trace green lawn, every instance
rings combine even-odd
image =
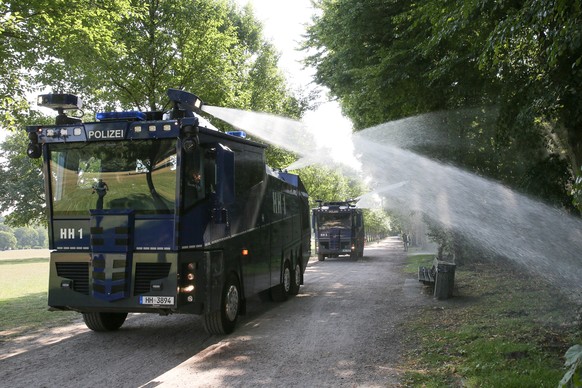
[[[457,267],[455,282],[455,294],[453,298],[440,302],[438,308],[428,307],[404,327],[410,350],[404,357],[405,386],[440,387],[458,386],[471,387],[556,387],[565,372],[563,367],[565,351],[573,344],[582,343],[582,335],[575,316],[579,308],[543,282],[521,274],[519,270],[500,262],[487,262]],[[74,312],[51,312],[47,311],[48,258],[0,260],[0,337],[4,340],[19,336],[29,331],[71,323],[79,314]],[[407,272],[416,273],[418,265],[431,266],[434,255],[411,254]]]
[[[428,308],[407,325],[409,343],[412,349],[406,356],[406,386],[439,387],[459,386],[468,387],[556,387],[564,374],[564,354],[571,345],[582,342],[579,323],[576,322],[576,313],[580,309],[558,291],[529,275],[525,276],[522,270],[503,262],[485,262],[456,267],[455,294],[453,298],[439,303],[438,307]],[[415,272],[419,262],[426,266],[426,258],[411,256],[408,272]]]
[[[70,323],[78,314],[74,312],[49,312],[47,304],[48,270],[48,258],[33,258],[31,259],[4,259],[0,261],[0,312],[0,337],[7,339],[19,336],[29,331]]]

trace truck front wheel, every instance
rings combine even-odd
[[[92,330],[98,332],[113,331],[117,330],[122,326],[125,321],[128,314],[126,313],[112,313],[94,312],[89,313],[83,313],[83,319],[87,327]]]
[[[220,310],[208,313],[204,315],[204,323],[206,331],[210,334],[216,334],[220,335],[225,334],[229,334],[233,332],[237,321],[241,306],[241,296],[239,282],[235,275],[231,274],[225,283],[222,294]]]

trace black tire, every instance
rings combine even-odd
[[[282,302],[288,299],[291,289],[292,278],[290,266],[288,261],[285,261],[281,275],[281,280],[280,284],[275,286],[271,288],[271,297],[273,301],[278,302]]]
[[[318,254],[318,261],[324,261],[325,259],[325,255],[321,254]]]
[[[227,279],[224,285],[221,298],[220,310],[209,313],[204,315],[204,323],[206,331],[210,334],[215,334],[220,335],[229,334],[233,332],[235,328],[241,308],[241,295],[240,286],[237,277],[232,273]]]
[[[125,321],[128,314],[126,313],[112,313],[94,312],[89,313],[83,313],[83,319],[87,327],[92,330],[98,332],[114,331],[119,329]]]
[[[299,262],[297,262],[292,272],[291,273],[291,282],[290,295],[296,295],[300,292],[299,291],[301,285],[302,275],[301,270],[301,266]]]

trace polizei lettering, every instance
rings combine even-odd
[[[118,139],[122,139],[126,136],[123,129],[93,129],[88,131],[88,140],[101,140]]]

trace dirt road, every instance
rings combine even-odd
[[[117,333],[92,333],[81,323],[37,334],[8,343],[0,341],[0,387],[231,387],[273,386],[320,387],[357,386],[376,387],[399,386],[399,358],[404,346],[402,332],[408,317],[418,306],[434,303],[423,291],[417,280],[403,275],[404,255],[400,241],[395,238],[368,245],[363,258],[356,261],[348,258],[327,259],[323,262],[311,261],[306,271],[305,280],[299,295],[283,303],[261,302],[253,297],[234,334],[222,337],[206,335],[200,317],[181,315],[166,317],[136,314],[131,316]]]

